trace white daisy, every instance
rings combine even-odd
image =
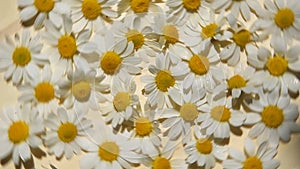
[[[31,81],[31,84],[27,84],[23,85],[18,88],[22,93],[18,100],[22,102],[29,103],[30,103],[37,107],[39,114],[43,117],[47,117],[47,115],[51,112],[57,111],[56,110],[58,106],[59,100],[57,93],[57,80],[54,80],[54,76],[49,65],[45,65],[41,73],[41,74]]]
[[[73,153],[80,154],[82,148],[86,141],[87,141],[85,137],[89,136],[89,131],[92,126],[92,122],[84,117],[88,113],[84,110],[78,109],[77,110],[73,109],[67,110],[61,107],[59,107],[56,114],[52,113],[49,115],[45,121],[46,130],[46,134],[44,137],[45,146],[47,147],[50,154],[54,154],[57,158],[61,158],[64,155],[68,159],[72,158]]]
[[[129,81],[123,82],[117,78],[114,78],[111,84],[112,86],[111,93],[111,97],[106,98],[109,100],[106,103],[102,104],[100,109],[103,115],[106,116],[105,119],[106,122],[111,122],[113,128],[115,128],[120,125],[125,121],[129,120],[132,116],[134,112],[135,107],[139,104],[139,99],[137,95],[135,93],[136,89],[136,85],[134,81],[133,80]]]
[[[226,159],[227,157],[227,147],[219,145],[218,145],[210,138],[205,137],[207,136],[199,136],[201,137],[196,137],[196,140],[192,140],[187,143],[184,148],[185,151],[188,155],[186,162],[190,164],[196,163],[198,167],[199,166],[204,167],[207,169],[209,169],[215,166],[216,162],[216,160],[220,160],[222,161]]]
[[[236,149],[232,148],[229,149],[229,156],[231,159],[224,160],[222,164],[225,169],[254,169],[252,168],[259,169],[275,169],[279,167],[279,161],[273,157],[276,156],[277,152],[276,148],[269,148],[267,142],[260,143],[257,149],[255,144],[251,139],[247,138],[246,138],[244,142],[244,148],[245,154],[240,151]]]
[[[298,107],[295,103],[290,103],[290,99],[289,95],[285,94],[280,94],[278,87],[274,89],[269,93],[264,93],[262,89],[259,90],[259,100],[253,100],[251,104],[248,105],[253,112],[254,113],[247,113],[247,118],[244,124],[254,124],[254,125],[249,132],[249,136],[252,138],[257,138],[259,142],[268,141],[271,146],[277,147],[279,143],[279,139],[286,142],[290,140],[290,136],[292,132],[300,132],[300,126],[297,124],[295,122],[299,114],[298,111]]]
[[[24,104],[22,105],[18,105],[15,109],[9,108],[3,110],[0,114],[1,125],[0,132],[1,130],[0,142],[1,146],[0,147],[0,160],[3,160],[12,155],[12,158],[15,165],[19,166],[21,161],[25,162],[31,159],[31,148],[38,148],[42,143],[41,138],[40,140],[39,135],[43,132],[44,128],[43,123],[43,119],[38,116],[37,110],[32,108],[30,104]]]
[[[45,20],[49,20],[54,24],[57,26],[61,26],[62,22],[62,17],[60,16],[64,14],[69,15],[70,13],[70,9],[68,5],[60,0],[18,0],[18,6],[20,9],[20,16],[21,22],[26,22],[32,19],[34,19],[34,27],[35,29],[39,29],[43,27],[44,25]]]
[[[39,36],[31,36],[29,29],[23,31],[21,36],[17,33],[12,40],[12,38],[7,36],[5,42],[0,42],[0,72],[6,71],[4,75],[4,79],[8,81],[12,80],[14,85],[18,85],[24,82],[28,82],[32,79],[38,76],[39,70],[40,72],[38,65],[42,66],[47,62],[47,58],[41,51],[43,46],[39,40]]]

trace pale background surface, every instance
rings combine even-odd
[[[21,27],[18,20],[18,12],[16,4],[17,0],[0,0],[0,38],[2,41],[5,34],[12,34],[18,31]],[[300,169],[300,134],[293,134],[291,140],[288,144],[280,143],[280,144],[276,158],[280,160],[281,164],[279,169]],[[35,168],[40,169],[51,169],[49,164],[52,164],[59,169],[75,169],[79,168],[79,162],[80,156],[74,156],[71,160],[67,160],[64,158],[59,161],[56,160],[54,156],[46,155],[39,159],[34,159]],[[17,101],[19,94],[16,88],[11,85],[11,83],[7,83],[3,78],[3,72],[0,75],[0,110],[6,106],[14,106]],[[232,135],[229,146],[235,147],[242,150],[243,146],[243,141],[248,132],[247,130],[243,128],[243,133],[242,138]],[[14,167],[12,159],[3,166],[0,163],[0,168],[7,169],[13,169]],[[181,157],[179,156],[185,157],[181,149],[179,148],[175,155],[176,156]],[[219,164],[214,168],[218,169],[222,168],[220,164]],[[300,103],[299,98],[296,103]],[[298,124],[300,121],[298,118]],[[90,115],[96,115],[95,114]]]

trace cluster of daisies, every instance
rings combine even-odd
[[[288,142],[292,133],[300,132],[300,125],[296,123],[298,116],[298,106],[290,100],[297,98],[300,87],[300,45],[300,7],[297,0],[266,0],[262,3],[256,0],[18,0],[19,17],[24,29],[12,37],[8,36],[0,42],[0,69],[6,81],[13,84],[21,93],[16,108],[2,108],[0,115],[0,161],[9,161],[11,157],[17,167],[34,157],[34,150],[41,149],[58,159],[64,158],[70,159],[75,155],[82,154],[78,167],[86,169],[94,168],[111,169],[146,167],[157,169],[179,169],[198,166],[208,169],[213,168],[217,162],[227,169],[273,169],[279,167],[279,161],[275,158],[280,141]],[[244,150],[238,150],[228,146],[232,135],[240,136],[243,128],[249,129],[244,145]],[[182,147],[186,155],[179,158],[172,157],[178,147]],[[104,121],[96,121],[90,117],[98,117]]]

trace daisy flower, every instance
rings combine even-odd
[[[57,107],[58,107],[59,99],[57,95],[57,80],[53,80],[55,79],[53,74],[49,65],[45,65],[41,73],[41,74],[31,81],[31,84],[27,84],[23,85],[18,88],[22,93],[18,100],[22,102],[28,103],[32,103],[33,105],[37,107],[38,110],[42,117],[47,117],[47,115],[51,112],[56,111]]]
[[[45,125],[47,129],[46,134],[44,137],[45,146],[47,147],[50,154],[54,154],[57,158],[61,158],[64,155],[68,159],[72,158],[73,152],[76,154],[80,154],[82,148],[86,141],[85,137],[89,136],[89,130],[91,129],[92,125],[91,121],[84,118],[86,111],[81,109],[76,109],[78,110],[72,109],[68,110],[68,111],[61,107],[59,107],[56,114],[52,113],[48,115],[47,119],[45,121]]]
[[[185,151],[188,155],[186,162],[190,164],[197,163],[197,166],[205,167],[205,169],[209,169],[215,166],[216,162],[216,160],[220,160],[222,161],[226,159],[227,157],[227,147],[221,146],[216,144],[211,138],[207,138],[206,136],[199,136],[201,137],[196,137],[196,140],[192,140],[187,143],[184,148]]]
[[[35,29],[39,29],[43,27],[44,25],[45,20],[49,20],[54,24],[57,26],[61,26],[62,22],[62,17],[60,16],[64,14],[69,15],[70,11],[70,9],[67,4],[63,2],[60,0],[18,0],[18,7],[20,8],[20,12],[19,17],[20,15],[21,22],[26,22],[32,19],[34,19],[34,27]]]
[[[206,135],[212,135],[212,133],[215,138],[229,138],[230,134],[231,126],[235,127],[239,127],[243,124],[246,117],[246,115],[242,112],[240,110],[236,110],[232,108],[233,104],[232,103],[232,98],[226,98],[226,96],[222,96],[224,97],[217,98],[217,97],[210,99],[208,99],[206,104],[202,105],[199,109],[205,113],[203,113],[199,114],[199,116],[196,120],[196,122],[201,123],[200,126],[202,128]]]
[[[124,168],[129,169],[131,168],[131,164],[138,164],[144,156],[136,153],[129,149],[128,144],[128,138],[120,134],[115,134],[110,130],[105,129],[101,128],[102,129],[96,129],[94,134],[91,135],[89,142],[86,142],[86,148],[87,154],[81,158],[80,163],[80,168],[90,169],[95,168],[116,169],[120,169]]]
[[[118,16],[117,12],[113,10],[113,5],[117,4],[117,0],[75,0],[73,1],[72,2],[72,20],[74,24],[75,29],[74,27],[75,32],[79,32],[86,28],[92,31],[92,30],[97,32],[99,28],[101,28],[105,26],[105,22],[111,22],[111,19],[115,18]]]
[[[68,77],[68,79],[63,81],[59,84],[59,88],[58,93],[62,96],[60,97],[64,100],[63,102],[64,106],[69,109],[70,108],[74,107],[75,109],[79,108],[80,109],[86,109],[98,110],[99,108],[99,102],[103,102],[107,100],[104,93],[108,92],[109,87],[107,84],[103,84],[105,77],[104,75],[96,75],[96,71],[92,70],[85,71],[80,69],[76,69],[74,73],[70,73],[67,77]]]
[[[71,19],[64,15],[63,22],[63,26],[60,28],[55,27],[55,25],[50,22],[46,22],[45,25],[46,30],[42,34],[44,39],[49,46],[50,44],[50,48],[46,51],[49,55],[50,63],[55,66],[56,73],[59,75],[64,75],[65,73],[72,72],[74,67],[84,67],[82,68],[88,67],[87,62],[81,54],[81,52],[87,52],[87,43],[91,35],[89,31],[85,30],[77,34],[74,33],[72,27],[72,23]]]
[[[219,83],[225,79],[222,68],[219,65],[220,60],[217,51],[213,48],[207,48],[200,52],[194,53],[184,46],[179,44],[175,44],[169,48],[171,55],[169,56],[175,56],[175,58],[171,58],[171,60],[179,60],[174,67],[175,71],[174,76],[184,76],[183,85],[183,89],[188,90],[192,88],[192,86],[203,87],[207,90],[212,90]]]
[[[25,162],[31,159],[31,148],[38,148],[42,143],[41,139],[39,138],[39,134],[43,133],[44,128],[43,123],[43,119],[38,116],[37,110],[33,108],[28,104],[24,104],[22,105],[18,105],[15,109],[9,108],[3,110],[0,117],[1,123],[0,132],[1,130],[0,144],[1,142],[0,151],[0,160],[3,160],[12,155],[13,162],[16,166],[20,165],[20,160]]]
[[[257,138],[259,142],[268,141],[271,146],[277,147],[279,143],[279,139],[286,142],[290,140],[290,136],[292,132],[300,132],[300,126],[295,123],[295,121],[299,114],[297,105],[293,103],[290,103],[290,99],[289,95],[285,94],[280,94],[279,87],[274,89],[269,93],[264,93],[262,89],[258,90],[259,100],[253,100],[251,104],[248,104],[249,108],[254,112],[250,114],[246,118],[245,124],[255,124],[250,130],[248,135],[252,138]]]
[[[39,67],[47,63],[47,57],[41,53],[43,45],[39,42],[39,36],[30,36],[30,30],[27,29],[22,32],[21,36],[17,33],[12,40],[12,38],[7,36],[5,42],[0,42],[0,70],[1,72],[5,71],[4,79],[8,81],[12,80],[14,85],[18,85],[23,82],[28,82],[32,79],[38,76]]]
[[[150,75],[146,75],[141,77],[141,81],[145,83],[147,83],[144,88],[145,94],[148,98],[147,98],[151,106],[157,106],[158,108],[162,108],[165,104],[172,107],[171,103],[170,102],[169,95],[170,91],[175,90],[179,90],[179,84],[181,79],[175,76],[174,75],[175,72],[171,69],[171,65],[170,60],[168,54],[165,55],[161,53],[159,54],[158,54],[155,60],[156,65],[150,65],[148,69],[150,73],[154,75],[154,76]]]
[[[278,46],[273,46],[273,52],[263,46],[259,48],[258,52],[257,57],[248,57],[248,60],[251,65],[257,69],[256,73],[250,81],[258,84],[263,85],[263,88],[269,91],[273,90],[277,85],[281,86],[282,92],[286,92],[287,89],[293,93],[297,93],[300,88],[300,82],[297,76],[296,72],[300,72],[300,65],[299,54],[300,50],[299,45],[295,45],[286,50],[283,49]]]
[[[134,112],[135,106],[139,104],[139,99],[137,95],[135,93],[136,89],[136,85],[134,81],[133,80],[124,82],[117,78],[114,78],[112,82],[111,97],[106,98],[108,101],[101,106],[101,111],[104,116],[106,116],[105,121],[107,122],[111,122],[111,123],[114,129],[115,128],[120,125],[125,121],[129,120],[132,116]]]
[[[274,157],[277,153],[277,152],[276,148],[269,148],[267,142],[260,143],[257,149],[255,144],[251,139],[247,138],[246,138],[244,142],[244,148],[245,154],[240,151],[236,149],[232,148],[229,149],[229,155],[230,159],[225,160],[222,164],[225,169],[233,169],[231,168],[240,169],[250,169],[254,168],[267,169],[275,169],[279,167],[279,162],[276,158],[275,160]]]

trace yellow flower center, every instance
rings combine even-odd
[[[140,13],[147,12],[149,7],[149,2],[150,4],[149,0],[131,0],[130,3],[131,9],[136,13]]]
[[[222,122],[228,122],[231,116],[231,112],[230,111],[227,107],[223,106],[217,106],[213,108],[210,113],[212,118],[217,121]]]
[[[166,25],[165,27],[164,25],[163,31],[163,35],[164,37],[168,44],[169,43],[174,44],[178,41],[179,37],[179,36],[177,28],[173,25]]]
[[[155,81],[157,88],[163,92],[167,92],[168,88],[174,86],[175,84],[175,80],[174,78],[168,71],[160,70],[157,74],[155,78]]]
[[[28,48],[24,47],[16,47],[14,51],[12,57],[13,63],[18,66],[24,66],[28,64],[31,60],[31,54]]]
[[[54,3],[56,3],[52,0],[34,0],[34,4],[38,11],[43,12],[47,12],[47,13],[51,11],[54,7]]]
[[[279,10],[276,14],[274,19],[277,26],[281,28],[281,29],[285,29],[293,25],[295,18],[294,12],[291,9],[287,8],[283,8]]]
[[[38,84],[35,88],[35,96],[38,102],[45,103],[47,103],[53,99],[54,99],[55,95],[55,91],[53,85],[48,82],[42,82]]]
[[[89,82],[85,81],[80,81],[72,85],[72,91],[73,95],[77,101],[81,102],[85,102],[89,100],[91,92],[91,87]]]
[[[127,92],[118,92],[114,98],[113,103],[113,104],[115,108],[118,112],[125,111],[128,105],[129,107],[130,103],[130,94]]]
[[[190,60],[189,63],[189,67],[193,73],[197,74],[198,75],[203,75],[207,73],[209,69],[210,65],[208,58],[203,56],[193,55]]]
[[[243,164],[243,169],[261,169],[263,168],[261,160],[256,157],[250,157],[246,159]]]
[[[215,35],[218,28],[218,25],[214,23],[212,23],[202,28],[202,36],[204,36],[206,38],[210,38],[214,36]]]
[[[127,40],[128,42],[132,41],[134,45],[134,47],[136,50],[142,47],[144,43],[144,35],[136,30],[129,30],[126,34]]]
[[[213,146],[210,140],[208,139],[201,138],[203,139],[198,139],[196,143],[196,149],[197,149],[199,153],[204,154],[210,154],[212,152]]]
[[[83,14],[84,17],[89,20],[95,20],[101,13],[102,8],[100,3],[96,0],[84,0],[82,3],[81,10]]]
[[[108,162],[112,162],[116,160],[118,158],[120,150],[118,145],[114,142],[105,142],[100,145],[102,146],[99,146],[98,153],[98,157],[99,155],[100,159]]]
[[[8,134],[9,140],[15,144],[16,144],[20,143],[24,141],[28,138],[29,134],[29,128],[28,124],[23,121],[17,121],[12,123],[8,130]]]
[[[246,86],[246,82],[244,78],[243,77],[239,75],[236,75],[232,77],[226,82],[228,83],[228,87],[231,89],[236,88],[241,88]]]
[[[105,73],[111,75],[113,75],[118,69],[122,61],[121,57],[116,53],[112,51],[109,51],[107,52],[103,55],[101,59],[100,64],[101,67],[104,72]]]
[[[144,137],[142,136],[148,136],[152,131],[152,123],[148,118],[144,117],[141,117],[137,119],[135,123],[135,127],[137,135]]]
[[[180,109],[180,116],[186,121],[191,121],[195,120],[198,116],[199,113],[196,106],[194,104],[188,103],[186,103],[182,105]]]
[[[271,105],[266,107],[265,107],[261,114],[262,120],[262,122],[264,122],[266,126],[273,128],[276,128],[281,125],[284,119],[284,117],[283,110],[276,106]]]
[[[163,157],[156,157],[154,161],[153,160],[153,164],[152,168],[155,169],[171,169],[171,165],[169,160]]]
[[[288,63],[286,59],[280,56],[276,56],[274,57],[270,57],[266,64],[266,66],[268,70],[270,73],[271,74],[275,76],[280,76],[282,75],[287,71],[288,67]]]
[[[241,47],[245,47],[251,40],[251,33],[247,30],[244,29],[240,31],[233,34],[233,39],[236,44]]]
[[[72,123],[68,122],[61,124],[59,128],[58,129],[57,133],[59,138],[62,142],[68,143],[73,141],[76,137],[78,133],[77,131],[77,127]]]
[[[186,10],[193,12],[194,12],[198,9],[201,4],[201,0],[182,0],[183,6]]]
[[[77,47],[76,42],[74,38],[74,37],[68,35],[64,35],[59,38],[57,47],[60,54],[63,58],[67,59],[71,59],[75,55],[77,51]]]

